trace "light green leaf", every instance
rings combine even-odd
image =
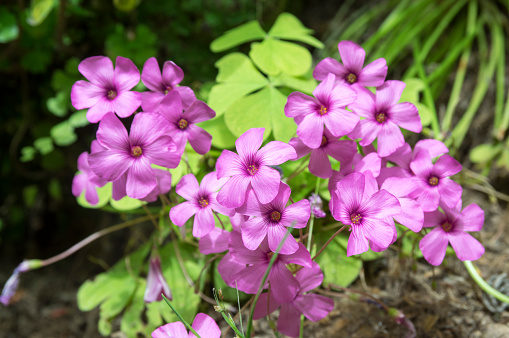
[[[432,113],[430,109],[425,105],[421,103],[417,102],[418,103],[414,103],[415,106],[418,110],[419,115],[423,126],[428,126],[431,124],[432,118]]]
[[[224,117],[226,124],[231,132],[237,137],[241,135],[250,128],[265,128],[264,140],[269,136],[272,130],[271,115],[271,89],[267,87],[255,93],[241,99],[232,104],[225,113]]]
[[[32,0],[31,5],[29,9],[29,14],[27,18],[27,22],[29,25],[36,26],[42,23],[47,17],[56,4],[56,0]]]
[[[117,201],[112,198],[111,197],[110,204],[111,206],[117,210],[122,211],[127,211],[136,209],[142,207],[143,204],[147,203],[127,196],[126,196],[121,199]]]
[[[28,162],[32,160],[37,152],[35,148],[31,146],[26,146],[22,148],[21,149],[21,154],[20,161],[23,162]]]
[[[50,130],[50,134],[54,141],[54,143],[60,146],[65,146],[69,145],[73,143],[77,140],[77,136],[74,129],[68,121],[64,121],[56,125]]]
[[[233,148],[235,144],[236,137],[232,134],[226,125],[224,119],[224,115],[210,120],[205,121],[198,124],[198,125],[212,135],[212,145],[218,148],[222,149]]]
[[[310,52],[305,48],[294,43],[269,38],[259,43],[253,43],[249,54],[254,63],[265,73],[271,75],[277,75],[282,72],[295,76],[300,76],[305,74],[310,69],[312,61]]]
[[[417,78],[410,78],[404,81],[406,85],[404,90],[403,91],[400,99],[399,102],[410,102],[415,104],[415,103],[419,102],[419,93],[424,90],[425,86],[424,82],[421,79]]]
[[[257,70],[249,58],[243,54],[239,53],[233,53],[227,55],[219,60],[215,65],[219,70],[216,80],[218,84],[213,86],[209,94],[208,104],[212,109],[216,111],[217,116],[222,115],[227,108],[233,103],[239,99],[252,92],[262,88],[268,84],[268,80]]]
[[[144,295],[146,287],[146,281],[140,278],[138,286],[132,300],[123,313],[120,327],[121,331],[125,333],[128,338],[136,338],[138,332],[142,332],[144,329],[144,325],[142,322],[142,313],[145,308]]]
[[[286,117],[284,113],[284,107],[287,101],[287,97],[284,95],[277,89],[273,87],[268,87],[268,104],[266,107],[269,111],[271,115],[271,120],[273,133],[275,139],[287,143],[292,137],[296,136],[296,132],[297,126],[293,119]]]
[[[99,200],[97,204],[96,205],[92,205],[86,201],[85,196],[85,192],[82,193],[77,199],[77,203],[81,206],[86,208],[90,208],[94,209],[101,208],[107,204],[110,201],[112,193],[112,184],[113,183],[109,182],[107,184],[102,187],[95,188],[98,194]]]
[[[75,128],[83,127],[89,124],[89,123],[86,117],[87,110],[85,109],[86,110],[81,110],[77,111],[70,116],[68,121],[71,126]]]
[[[19,29],[17,24],[15,15],[10,12],[7,8],[1,6],[0,11],[0,43],[6,43],[16,39],[19,35]]]
[[[490,144],[482,144],[477,146],[471,150],[469,156],[470,160],[474,163],[485,163],[490,161],[496,157],[502,152],[503,148],[501,144],[494,145]]]
[[[39,138],[34,141],[34,147],[43,155],[47,154],[53,151],[54,147],[53,148],[53,143],[51,137],[41,137],[43,138]]]
[[[280,82],[280,85],[302,92],[306,94],[312,95],[312,93],[317,86],[317,82],[311,76],[310,78],[296,77],[289,75],[285,73],[281,73],[277,78]]]
[[[294,40],[306,43],[317,48],[323,48],[323,43],[309,34],[313,34],[313,30],[307,28],[293,15],[289,13],[281,13],[276,20],[274,24],[267,35],[274,37],[290,40]]]
[[[266,33],[261,27],[258,21],[253,20],[228,31],[224,34],[215,40],[211,42],[210,49],[214,52],[220,52],[241,44],[250,41],[263,39],[265,37]]]
[[[46,103],[47,109],[56,116],[61,117],[65,117],[63,116],[67,115],[68,110],[67,106],[68,102],[68,97],[66,92],[62,91],[58,92],[56,96],[48,99]]]

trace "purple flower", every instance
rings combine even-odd
[[[382,58],[375,60],[363,68],[365,57],[365,53],[364,49],[355,43],[350,41],[341,41],[338,45],[339,53],[343,64],[332,58],[326,58],[319,62],[313,72],[313,77],[319,81],[323,81],[331,72],[336,76],[336,80],[352,85],[366,86],[378,86],[382,85],[386,77],[388,68],[386,64],[386,60]]]
[[[310,197],[308,199],[310,202],[311,213],[313,214],[315,218],[323,218],[327,216],[323,210],[323,202],[319,195],[314,193],[312,193]]]
[[[271,251],[275,252],[288,230],[286,228],[291,226],[295,222],[294,228],[305,228],[310,217],[310,204],[308,200],[302,200],[287,206],[291,191],[290,187],[281,181],[278,194],[269,204],[263,204],[259,202],[252,189],[247,195],[246,202],[242,207],[238,208],[239,213],[250,216],[257,216],[250,219],[243,224],[241,229],[242,239],[245,247],[251,250],[256,250],[267,235],[268,237],[268,243]],[[280,254],[292,254],[297,251],[299,247],[294,237],[290,233],[280,250]]]
[[[205,338],[221,338],[221,331],[215,321],[209,316],[203,313],[198,313],[195,318],[191,326],[197,333],[200,337]],[[174,322],[161,326],[152,332],[152,338],[169,338],[173,337],[178,338],[195,338],[196,336],[191,332],[188,333],[185,326],[182,322]]]
[[[140,199],[147,202],[152,202],[156,201],[159,195],[163,195],[168,193],[171,189],[171,173],[167,170],[160,169],[156,168],[153,168],[155,175],[157,184],[151,192],[146,196]],[[124,189],[126,184],[123,184]]]
[[[351,161],[357,152],[357,145],[355,141],[341,140],[333,136],[326,127],[323,131],[322,140],[320,146],[315,149],[310,148],[303,143],[299,138],[293,138],[288,142],[296,150],[297,158],[301,158],[311,152],[309,163],[309,171],[314,175],[323,178],[329,178],[332,174],[332,167],[328,156],[330,156],[342,163]]]
[[[95,205],[98,203],[99,199],[96,188],[104,186],[107,182],[95,174],[90,168],[88,161],[89,154],[87,152],[83,152],[78,158],[77,165],[78,169],[80,172],[74,176],[72,184],[72,192],[75,197],[79,197],[85,190],[85,198],[88,203]]]
[[[216,172],[211,172],[204,177],[200,185],[193,174],[188,174],[181,178],[180,182],[176,185],[176,193],[188,200],[172,208],[169,215],[172,222],[179,226],[184,225],[189,218],[195,215],[193,229],[193,237],[203,237],[215,228],[215,220],[212,210],[216,211],[224,215],[233,216],[234,210],[226,208],[217,202],[216,198],[218,190],[223,186],[227,179],[217,179]]]
[[[15,294],[18,288],[19,284],[19,278],[20,274],[35,269],[39,268],[43,266],[42,261],[34,259],[36,260],[26,260],[21,263],[14,269],[13,273],[7,281],[2,290],[0,297],[0,302],[7,307],[10,303],[12,298]]]
[[[386,248],[391,244],[394,234],[394,228],[392,224],[388,223],[385,219],[397,215],[401,212],[401,208],[397,198],[385,190],[378,191],[378,186],[373,176],[369,174],[364,174],[355,172],[343,178],[338,184],[336,192],[337,198],[333,200],[334,205],[333,210],[333,217],[339,221],[346,225],[350,225],[351,231],[347,246],[347,256],[359,254],[368,250],[370,241],[380,248]]]
[[[178,152],[183,152],[187,140],[194,150],[198,153],[203,155],[210,150],[212,137],[209,133],[196,125],[196,123],[202,122],[210,119],[214,117],[215,113],[208,105],[201,101],[195,100],[184,112],[180,95],[176,92],[171,92],[162,100],[159,109],[159,113],[165,117],[169,122],[169,131],[171,136],[177,145]]]
[[[461,186],[457,183],[448,178],[448,177],[456,174],[461,171],[462,165],[449,155],[443,155],[437,160],[435,164],[432,163],[430,154],[426,149],[421,149],[414,159],[409,165],[415,175],[412,179],[414,190],[408,195],[416,200],[421,205],[424,212],[430,212],[437,209],[440,201],[450,208],[454,207],[461,198],[462,190]]]
[[[95,56],[84,59],[79,65],[78,69],[82,75],[90,81],[79,80],[72,86],[71,93],[71,101],[73,106],[79,110],[89,108],[86,115],[89,122],[93,123],[97,123],[109,112],[115,113],[119,116],[124,118],[129,116],[134,113],[141,103],[142,99],[141,93],[129,91],[140,82],[140,78],[139,71],[131,60],[120,56],[116,57],[116,66],[114,70],[112,62],[108,57],[102,56]]]
[[[261,243],[260,247],[253,251],[246,248],[242,242],[241,235],[236,232],[232,232],[230,236],[229,245],[230,254],[233,259],[239,263],[249,265],[227,279],[231,282],[237,281],[238,289],[249,294],[255,294],[258,290],[261,284],[264,274],[267,269],[273,253],[268,244],[267,238]],[[285,265],[290,264],[297,264],[302,266],[311,267],[312,262],[309,253],[302,243],[299,243],[299,249],[294,253],[290,255],[279,254],[273,265],[269,274],[267,284],[263,287],[267,287],[269,282],[275,298],[281,303],[285,303],[291,301],[300,289],[299,283]],[[229,273],[228,267],[217,268],[222,277],[225,273]]]
[[[334,74],[329,74],[324,81],[319,84],[313,92],[314,98],[298,92],[294,92],[289,95],[285,108],[285,116],[295,118],[298,123],[297,134],[304,144],[313,149],[320,147],[322,140],[324,124],[334,137],[341,137],[351,132],[359,122],[359,117],[355,114],[345,109],[346,105],[354,102],[357,96],[354,90],[350,89],[347,85],[343,84],[336,85],[334,79]]]
[[[287,303],[279,303],[271,290],[270,296],[266,293],[261,294],[256,305],[253,318],[258,319],[266,316],[270,313],[281,307],[278,320],[277,327],[280,332],[291,337],[298,337],[300,332],[300,325],[295,324],[300,322],[300,315],[302,314],[308,319],[314,322],[318,321],[326,317],[334,309],[334,301],[327,297],[310,293],[304,294],[318,287],[323,283],[323,274],[318,264],[314,261],[311,267],[305,267],[296,272],[295,279],[299,282],[300,288],[294,299]]]
[[[412,104],[408,102],[398,103],[405,85],[404,82],[392,80],[386,82],[376,89],[376,95],[365,89],[359,89],[357,92],[358,96],[356,102],[348,106],[355,113],[364,118],[349,135],[352,139],[362,138],[359,143],[362,147],[370,144],[378,137],[378,156],[385,157],[393,153],[404,144],[404,137],[399,127],[418,133],[422,131],[422,126],[417,108]]]
[[[174,168],[180,163],[180,154],[175,152],[175,145],[170,136],[166,135],[168,122],[165,118],[158,114],[152,113],[139,113],[134,118],[129,136],[120,120],[114,114],[109,113],[101,121],[97,134],[97,139],[106,150],[94,152],[89,156],[89,164],[92,170],[100,177],[108,181],[116,181],[122,177],[122,182],[126,182],[125,189],[128,197],[140,199],[146,196],[158,185],[151,163],[169,168]]]
[[[342,163],[339,171],[334,170],[331,177],[329,181],[328,188],[331,192],[336,190],[338,182],[346,176],[354,172],[358,172],[363,173],[369,170],[373,176],[377,177],[380,172],[381,166],[381,160],[377,153],[370,153],[365,156],[360,155],[362,154],[356,153],[350,162],[346,163]]]
[[[144,302],[149,303],[156,301],[162,301],[162,294],[171,301],[172,297],[171,291],[162,273],[161,267],[161,263],[160,258],[157,256],[150,259],[149,272],[148,272],[146,289],[144,296]]]
[[[158,63],[155,57],[150,57],[145,63],[142,71],[141,80],[150,91],[141,93],[142,97],[142,102],[141,104],[144,111],[153,112],[159,112],[159,105],[166,95],[172,92],[177,92],[183,101],[184,109],[187,109],[196,99],[195,95],[191,88],[184,86],[176,86],[182,81],[184,74],[181,68],[171,61],[166,61],[163,66],[162,75]]]
[[[482,229],[484,221],[484,211],[476,204],[471,204],[461,211],[462,203],[460,199],[454,207],[450,208],[443,204],[440,205],[444,211],[443,213],[437,210],[424,214],[424,227],[436,227],[430,232],[420,241],[419,246],[426,260],[432,265],[437,266],[441,264],[445,256],[448,243],[452,246],[459,260],[463,261],[467,260],[472,261],[480,258],[484,254],[485,250],[481,243],[466,232],[479,231]]]
[[[296,155],[295,150],[288,144],[278,141],[272,141],[267,144],[261,149],[259,149],[263,141],[264,128],[252,128],[240,136],[235,142],[238,155],[228,150],[224,150],[218,159],[216,165],[218,178],[229,177],[229,179],[218,194],[218,199],[219,203],[229,208],[237,208],[244,204],[248,187],[251,186],[260,202],[265,204],[271,202],[279,192],[280,172],[268,166],[282,164],[288,160],[295,159]]]

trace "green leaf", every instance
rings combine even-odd
[[[217,116],[221,116],[230,105],[239,99],[252,92],[260,89],[268,84],[268,80],[257,70],[249,58],[243,54],[239,53],[232,53],[218,60],[215,65],[219,70],[216,80],[218,84],[213,86],[209,94],[208,104],[212,109],[216,111]]]
[[[115,6],[118,10],[125,11],[131,11],[137,7],[141,1],[142,0],[114,0],[113,2]]]
[[[198,125],[212,135],[212,145],[218,148],[222,149],[233,148],[235,144],[236,137],[232,134],[226,125],[224,119],[224,115],[210,120],[205,121],[198,124]]]
[[[46,72],[52,59],[52,54],[49,50],[43,49],[34,49],[26,52],[21,56],[21,65],[27,70],[33,73],[42,73]]]
[[[89,124],[89,123],[86,117],[87,109],[83,110],[77,111],[70,116],[68,120],[70,125],[75,128],[83,127]]]
[[[42,23],[47,17],[56,4],[56,0],[32,0],[31,5],[28,11],[27,23],[32,26],[36,26]]]
[[[496,157],[502,152],[503,148],[502,144],[493,145],[491,144],[482,144],[477,146],[471,150],[469,156],[470,160],[474,163],[484,163],[488,162],[492,160]]]
[[[62,91],[58,92],[56,96],[48,99],[46,103],[47,109],[56,116],[61,117],[65,117],[63,116],[67,115],[68,109],[67,107],[68,103],[68,97],[67,93],[66,93]]]
[[[95,188],[98,194],[99,200],[97,204],[96,205],[92,205],[86,201],[85,196],[85,192],[82,193],[77,199],[77,203],[81,206],[87,208],[92,208],[94,209],[101,208],[107,204],[110,201],[112,193],[112,184],[113,183],[109,182],[107,184],[102,187]]]
[[[308,78],[300,77],[296,77],[289,75],[285,73],[281,73],[277,78],[280,82],[280,85],[302,92],[306,94],[312,95],[312,93],[317,86],[317,82],[312,77]]]
[[[252,43],[249,55],[258,68],[267,74],[272,75],[277,75],[282,72],[295,76],[299,76],[303,75],[311,68],[312,60],[310,52],[305,48],[294,43],[269,38],[259,43]]]
[[[11,13],[8,9],[4,7],[0,7],[0,43],[5,43],[9,42],[18,38],[19,34],[19,29],[17,24],[15,15]]]
[[[294,40],[306,43],[310,45],[320,49],[324,47],[323,43],[309,34],[313,34],[313,30],[307,28],[293,15],[289,13],[281,13],[276,20],[274,24],[267,35],[274,37],[290,40]]]
[[[50,130],[50,134],[54,141],[54,143],[60,146],[67,146],[73,143],[77,140],[77,136],[72,126],[67,120],[56,125]]]
[[[117,201],[112,198],[111,197],[110,204],[111,206],[117,210],[122,211],[127,211],[136,209],[141,208],[143,204],[147,203],[127,196],[126,196],[121,199]]]
[[[203,156],[198,154],[188,147],[186,149],[182,156],[181,160],[179,164],[176,168],[170,170],[172,177],[172,186],[174,186],[180,181],[181,177],[189,173],[189,167],[191,168],[191,172],[195,174],[199,171],[199,164]],[[187,158],[187,164],[185,163]],[[156,167],[158,166],[153,166]]]
[[[53,143],[51,137],[41,137],[43,138],[39,138],[34,141],[34,147],[43,155],[47,154],[53,151],[54,147],[53,148]]]
[[[31,146],[26,146],[22,148],[21,149],[21,154],[20,161],[23,162],[28,162],[32,160],[37,152],[35,148]]]
[[[432,116],[433,114],[431,110],[425,105],[417,102],[418,103],[414,103],[415,106],[418,110],[419,115],[423,126],[428,126],[430,125],[433,118]]]
[[[211,42],[210,49],[214,52],[220,52],[249,41],[259,40],[265,37],[266,33],[261,27],[258,21],[253,20],[228,31],[224,34],[215,40]]]
[[[404,90],[403,91],[400,99],[399,102],[410,102],[415,104],[415,103],[419,102],[419,94],[424,90],[425,86],[424,82],[421,79],[417,78],[410,78],[404,81],[406,85]]]
[[[284,113],[284,107],[287,101],[287,96],[283,95],[280,91],[273,87],[268,87],[268,100],[266,109],[269,109],[271,116],[271,120],[273,133],[275,139],[287,143],[290,139],[296,135],[297,126],[293,119],[286,117]]]

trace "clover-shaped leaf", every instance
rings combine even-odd
[[[266,33],[261,27],[258,21],[253,20],[228,31],[224,34],[215,40],[211,42],[210,49],[214,52],[220,52],[231,48],[246,42],[263,39],[265,37]]]

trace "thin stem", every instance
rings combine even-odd
[[[313,213],[311,213],[310,226],[308,231],[309,237],[308,235],[307,249],[310,253],[311,252],[312,236],[314,224],[314,220],[315,218]],[[315,190],[315,194],[318,194],[319,187],[320,183],[320,179],[318,176],[316,180]]]
[[[342,227],[330,238],[329,239],[318,252],[312,259],[313,260],[315,260],[322,252],[330,243],[333,239],[347,227],[347,225],[345,225]]]
[[[185,321],[178,311],[171,305],[170,301],[166,298],[164,294],[162,294],[162,296],[165,301],[170,307],[180,320],[197,338],[201,338],[198,334],[187,321]]]
[[[329,287],[340,290],[347,291],[347,292],[359,294],[372,300],[382,307],[385,311],[389,312],[390,310],[390,308],[375,297],[369,294],[364,292],[346,288],[330,283],[329,282]]]
[[[467,270],[474,281],[478,284],[480,288],[488,294],[501,301],[509,304],[509,296],[503,294],[488,284],[478,273],[475,267],[471,261],[463,261],[464,264]]]
[[[196,283],[194,292],[195,294],[199,293],[199,287],[201,278],[204,272],[211,263],[215,260],[221,256],[222,255],[215,255],[206,262],[204,266],[201,270]]]
[[[219,217],[216,211],[214,210],[212,210],[214,214],[220,223],[224,231],[225,230],[226,230],[224,225],[222,221]]]
[[[153,214],[151,214],[148,208],[145,204],[142,204],[142,206],[145,211],[150,218],[151,222],[152,222],[156,229],[160,230],[159,224],[158,224],[153,216]]]
[[[243,327],[241,310],[239,294],[237,283],[237,280],[235,280],[235,285],[237,296],[237,301],[239,310],[238,315],[239,313],[239,320],[242,334],[244,334],[244,331]]]
[[[289,181],[299,174],[304,170],[305,170],[305,166],[308,162],[310,157],[310,153],[303,158],[303,159],[301,163],[293,173],[288,177],[287,182]]]
[[[192,279],[189,275],[183,261],[180,250],[178,247],[177,243],[177,239],[172,229],[171,228],[170,235],[172,238],[171,242],[173,243],[174,248],[176,257],[182,272],[185,278],[189,285],[194,289],[195,285]]]

